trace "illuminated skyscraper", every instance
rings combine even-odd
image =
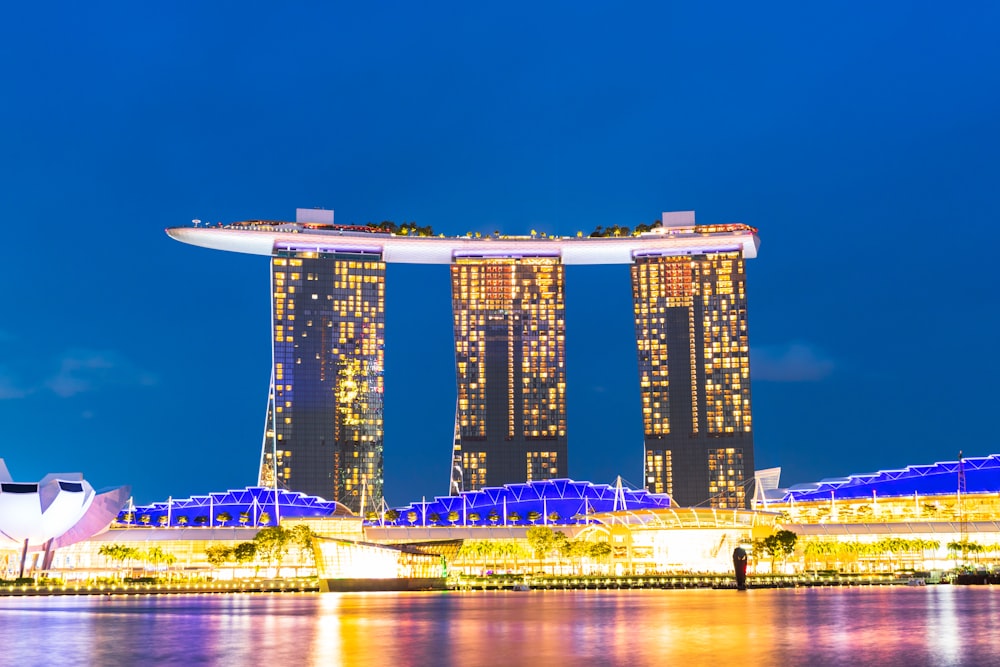
[[[453,493],[512,483],[567,477],[567,453],[565,391],[565,328],[563,295],[564,267],[558,257],[511,256],[507,257],[456,257],[451,266],[453,308],[458,396],[451,488]]]
[[[750,397],[749,350],[743,250],[735,245],[706,252],[695,249],[676,254],[659,252],[636,255],[631,269],[645,444],[645,478],[648,491],[669,493],[681,506],[704,504],[722,508],[745,508],[753,490],[747,488],[753,479],[753,435]],[[693,213],[664,215],[664,231],[674,226],[693,228]],[[715,231],[715,227],[694,228],[707,235]]]
[[[355,512],[375,509],[381,504],[383,480],[383,394],[385,265],[380,253],[346,252],[313,244],[282,243],[276,246],[271,262],[272,302],[272,378],[258,484],[272,487],[276,477],[280,487],[341,502]]]

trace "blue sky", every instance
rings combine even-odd
[[[1000,321],[994,249],[1000,177],[1000,6],[993,3],[844,3],[637,3],[401,3],[329,7],[325,4],[167,3],[30,4],[4,9],[0,29],[0,212],[6,232],[0,334],[0,451],[15,479],[32,480],[50,471],[82,471],[95,486],[132,484],[138,503],[242,486],[255,481],[269,372],[267,260],[189,247],[167,239],[163,228],[203,221],[292,218],[295,207],[333,207],[338,222],[415,221],[446,233],[543,231],[559,234],[654,221],[663,210],[696,209],[699,223],[745,222],[761,229],[761,255],[747,264],[757,467],[782,466],[784,485],[832,476],[1000,451],[994,431],[1000,362],[993,352]],[[447,269],[393,264],[388,271],[385,465],[387,496],[392,505],[446,492],[455,392]],[[641,481],[642,437],[627,267],[567,267],[570,476],[579,479]]]

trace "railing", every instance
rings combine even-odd
[[[701,575],[642,575],[620,576],[526,576],[506,575],[483,577],[460,576],[449,581],[449,589],[462,591],[485,590],[515,590],[526,586],[534,590],[598,589],[608,590],[631,589],[694,589],[699,588],[736,589],[735,576],[716,574]],[[779,588],[906,585],[909,581],[891,574],[853,574],[815,575],[804,574],[800,575],[751,575],[747,577],[747,588]]]
[[[165,583],[92,583],[28,584],[0,582],[0,596],[75,595],[148,595],[181,594],[307,592],[319,591],[319,582],[315,579],[262,579],[260,580],[242,580],[229,582]]]

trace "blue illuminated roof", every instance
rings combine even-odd
[[[956,494],[958,487],[959,461],[950,461],[926,465],[914,465],[898,470],[890,470],[825,479],[818,482],[797,485],[783,491],[780,502],[802,502],[818,500],[894,497],[921,495],[943,495]],[[984,457],[969,457],[962,460],[964,472],[966,493],[1000,493],[1000,453]]]
[[[394,510],[400,514],[394,522],[385,521],[397,525],[448,525],[455,524],[504,525],[530,525],[529,513],[538,511],[539,517],[533,523],[564,524],[584,523],[588,514],[612,511],[671,507],[671,499],[665,494],[652,494],[645,490],[635,490],[623,487],[619,490],[610,485],[574,481],[567,478],[506,485],[502,487],[489,487],[476,491],[468,491],[456,496],[440,496],[428,501],[420,501]],[[451,512],[457,513],[457,519],[449,522],[448,517]],[[515,521],[510,517],[515,511],[519,518]],[[491,511],[496,513],[494,521],[490,519]],[[375,519],[368,523],[379,523],[381,519]]]
[[[245,525],[252,526],[275,525],[276,520],[286,518],[352,516],[352,512],[342,504],[297,492],[277,490],[277,507],[275,506],[275,489],[259,487],[246,487],[245,489],[225,491],[160,502],[134,508],[132,518],[127,517],[129,510],[124,510],[118,514],[118,523],[147,524],[154,526],[201,526]],[[220,515],[228,515],[228,519],[219,519]]]

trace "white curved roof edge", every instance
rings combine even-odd
[[[698,254],[740,249],[746,259],[756,258],[759,241],[758,236],[748,231],[701,235],[697,234],[672,236],[654,235],[635,237],[573,238],[454,238],[351,234],[333,235],[328,233],[290,232],[220,228],[175,227],[165,230],[171,238],[195,246],[241,253],[271,256],[278,244],[289,244],[304,250],[312,248],[329,252],[381,252],[386,263],[437,264],[451,264],[453,257],[560,256],[563,264],[631,264],[636,256],[647,254],[664,254],[673,255]]]

